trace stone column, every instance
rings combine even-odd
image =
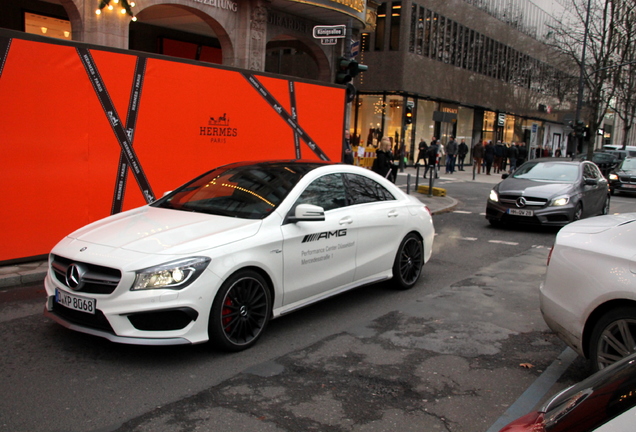
[[[236,56],[235,66],[256,71],[264,71],[265,65],[265,58],[267,38],[267,15],[269,2],[266,0],[253,0],[241,4],[241,8],[245,8],[240,11],[239,24],[240,28],[235,38],[236,44],[235,50]]]
[[[83,23],[83,30],[80,35],[74,35],[74,40],[105,46],[116,48],[128,49],[129,45],[129,25],[132,18],[127,14],[122,14],[120,11],[121,7],[116,4],[111,0],[114,10],[109,10],[106,8],[102,9],[101,14],[96,14],[99,4],[97,0],[85,0],[82,2],[77,2],[80,19]]]

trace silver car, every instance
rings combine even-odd
[[[578,160],[571,160],[563,158],[540,158],[523,163],[512,175],[503,174],[503,180],[493,188],[487,201],[486,217],[493,226],[505,223],[542,225],[549,226],[562,226],[585,217],[609,213],[610,195],[608,183],[597,166],[593,162]]]

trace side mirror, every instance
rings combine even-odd
[[[598,179],[592,178],[584,178],[584,181],[585,185],[595,186],[598,185],[599,181]]]
[[[295,209],[294,214],[287,217],[287,222],[294,223],[298,222],[313,221],[325,221],[324,209],[319,206],[308,204],[299,204]]]

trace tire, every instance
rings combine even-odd
[[[605,215],[609,214],[610,202],[610,195],[607,195],[602,209],[601,210],[601,215]]]
[[[502,227],[503,223],[501,220],[492,219],[488,219],[489,224],[493,227],[497,228]]]
[[[590,340],[589,351],[589,356],[592,368],[595,372],[602,369],[636,351],[636,308],[632,307],[622,307],[610,311],[601,317],[595,326]]]
[[[393,278],[398,284],[398,288],[404,290],[412,288],[419,279],[424,262],[424,250],[422,241],[418,235],[410,233],[401,242],[397,252],[393,267]]]
[[[581,203],[579,201],[576,206],[573,215],[573,222],[578,220],[582,219],[583,213],[583,207]]]
[[[234,352],[244,350],[254,345],[263,333],[270,319],[272,307],[271,295],[268,283],[260,274],[252,270],[244,270],[236,273],[224,282],[216,296],[212,306],[208,326],[208,330],[211,341],[224,350]]]

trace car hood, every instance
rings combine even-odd
[[[573,183],[558,183],[548,182],[526,179],[519,179],[510,177],[498,184],[498,189],[499,194],[508,195],[510,194],[528,196],[548,199],[557,195],[569,192],[573,187]]]
[[[103,219],[90,224],[72,233],[67,237],[88,243],[137,252],[153,254],[184,254],[193,253],[238,241],[255,235],[262,224],[261,220],[242,219],[145,206]]]
[[[636,213],[625,213],[621,214],[599,216],[580,220],[569,224],[560,230],[559,234],[575,233],[594,234],[600,233],[619,226],[636,222]]]

